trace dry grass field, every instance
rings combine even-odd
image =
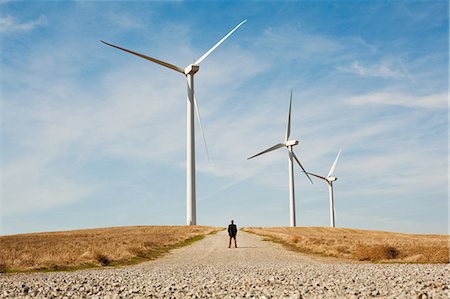
[[[205,235],[220,230],[219,228],[198,226],[137,226],[133,227],[118,227],[57,232],[24,234],[5,236],[0,236],[0,272],[39,270],[69,270],[99,266],[132,264],[155,258],[167,252],[171,249],[185,245],[201,238]]]
[[[284,227],[262,228],[250,227],[242,230],[249,232],[265,236],[274,241],[284,244],[292,249],[305,253],[310,253],[333,257],[364,261],[387,263],[449,263],[449,235],[423,235],[409,234],[341,228],[315,227]]]

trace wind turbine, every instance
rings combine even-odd
[[[308,174],[316,177],[325,181],[327,185],[329,190],[330,208],[330,227],[335,227],[335,216],[334,201],[333,186],[333,182],[337,180],[337,177],[333,176],[334,171],[336,167],[336,165],[342,151],[343,150],[340,150],[334,162],[331,167],[327,176],[325,177],[315,174],[309,172],[305,172]]]
[[[196,198],[195,163],[195,148],[194,115],[194,109],[196,110],[204,140],[204,135],[194,91],[194,76],[199,70],[200,63],[203,61],[221,44],[243,24],[248,20],[245,20],[240,23],[204,54],[198,60],[184,68],[181,68],[172,64],[129,50],[103,41],[100,42],[110,46],[137,56],[178,72],[186,76],[187,82],[187,152],[186,167],[187,175],[186,179],[187,183],[186,188],[187,212],[187,225],[196,225]]]
[[[313,183],[307,172],[306,172],[293,150],[294,146],[298,145],[299,141],[295,140],[289,140],[290,135],[291,131],[291,117],[292,95],[292,90],[290,96],[290,100],[287,125],[285,137],[285,141],[283,143],[279,143],[255,155],[248,158],[247,160],[254,158],[258,156],[278,149],[284,147],[288,148],[289,164],[289,177],[290,211],[290,226],[295,228],[296,224],[295,203],[294,181],[293,162],[294,159],[301,168],[311,182]]]

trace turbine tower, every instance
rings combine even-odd
[[[335,218],[334,199],[333,186],[333,182],[337,180],[337,177],[333,176],[334,171],[336,167],[336,165],[342,151],[343,150],[340,150],[333,164],[332,165],[328,174],[326,177],[321,176],[313,173],[307,172],[307,174],[314,176],[325,181],[327,185],[329,190],[330,208],[330,227],[335,227]]]
[[[290,96],[290,100],[287,125],[285,137],[285,141],[283,143],[279,143],[255,155],[248,158],[247,160],[254,158],[258,156],[278,149],[284,147],[286,147],[288,151],[289,163],[289,183],[290,205],[290,227],[296,227],[295,201],[294,178],[293,163],[294,159],[301,168],[311,182],[313,183],[307,172],[306,172],[293,150],[294,146],[298,145],[299,141],[295,140],[289,140],[290,135],[291,131],[291,117],[292,95],[292,90]]]
[[[195,169],[195,154],[194,109],[196,110],[203,136],[204,139],[204,135],[194,91],[194,76],[199,70],[200,63],[204,60],[221,44],[243,24],[248,20],[245,20],[240,23],[204,54],[198,60],[184,68],[181,68],[171,64],[133,51],[102,41],[101,42],[117,49],[124,51],[155,63],[178,72],[186,76],[187,82],[187,151],[186,168],[187,174],[186,179],[187,221],[187,225],[196,225],[196,192]]]

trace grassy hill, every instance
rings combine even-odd
[[[167,252],[171,249],[189,244],[200,239],[205,235],[219,230],[219,228],[200,226],[135,226],[131,227],[118,227],[43,233],[24,234],[5,236],[0,236],[0,272],[26,271],[33,270],[69,270],[102,266],[108,266],[133,264],[155,258]]]
[[[391,232],[375,231],[341,228],[317,227],[272,227],[268,228],[254,227],[250,227],[242,230],[249,232],[268,237],[271,241],[279,242],[296,251],[312,254],[362,261],[389,263],[449,263],[449,242],[450,240],[448,235],[426,235],[395,233]]]

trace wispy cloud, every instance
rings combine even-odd
[[[120,30],[125,30],[142,28],[145,24],[148,24],[149,20],[144,21],[139,19],[136,15],[126,14],[122,12],[121,13],[109,12],[104,16],[104,17],[113,24],[115,24],[116,28],[120,28]],[[149,18],[149,15],[145,17]]]
[[[337,69],[343,72],[354,74],[358,75],[362,77],[371,77],[392,78],[407,78],[410,76],[401,70],[395,69],[389,64],[385,62],[378,64],[368,65],[364,66],[358,61],[353,61],[350,66],[342,67],[337,67]]]
[[[430,108],[443,108],[447,107],[448,103],[448,94],[445,92],[423,96],[419,96],[415,95],[398,92],[375,92],[367,94],[353,97],[348,100],[348,103],[355,105],[364,105],[368,104],[379,105],[383,105],[400,106],[407,107]]]
[[[320,57],[326,57],[337,53],[344,49],[345,45],[339,40],[322,34],[312,34],[295,26],[284,26],[280,27],[268,27],[256,41],[261,51],[267,51],[268,54],[275,56],[278,63],[282,61],[297,59],[306,60],[317,59]]]
[[[26,32],[28,32],[38,27],[43,26],[47,24],[47,19],[46,17],[42,15],[38,18],[34,20],[26,22],[22,22],[13,17],[9,15],[2,17],[0,17],[0,33]]]
[[[3,215],[14,215],[31,211],[40,211],[52,208],[83,199],[92,192],[91,187],[86,184],[76,183],[73,177],[53,167],[49,167],[53,161],[49,161],[45,156],[41,156],[42,152],[38,152],[34,155],[31,155],[22,160],[7,165],[3,171],[2,181],[3,185],[2,192],[2,196],[6,196],[8,200],[2,201]]]

